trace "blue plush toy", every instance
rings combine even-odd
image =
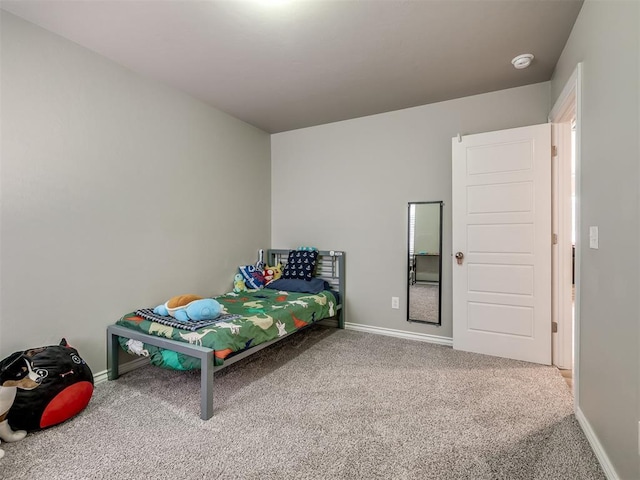
[[[191,321],[211,320],[220,316],[222,309],[221,305],[215,300],[211,298],[204,298],[194,295],[189,294],[173,297],[165,303],[154,308],[154,313],[164,316],[171,316],[180,321]]]

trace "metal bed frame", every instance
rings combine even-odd
[[[214,366],[214,349],[195,345],[139,332],[115,324],[107,327],[107,350],[108,380],[116,380],[119,376],[119,352],[120,348],[118,337],[133,339],[161,348],[178,352],[188,356],[200,359],[201,369],[200,415],[203,420],[209,420],[213,415],[213,386],[214,372],[226,367],[302,330],[297,330],[286,335],[260,344],[240,352],[225,360],[223,365]],[[340,301],[336,308],[338,324],[338,328],[344,329],[345,279],[345,252],[332,250],[319,252],[315,276],[326,280],[340,296]],[[268,265],[286,264],[289,250],[277,249],[268,250]]]

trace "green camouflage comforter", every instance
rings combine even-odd
[[[215,298],[223,306],[223,313],[241,315],[241,317],[218,323],[192,331],[171,327],[145,319],[132,313],[123,316],[116,324],[141,332],[207,347],[214,349],[215,365],[222,365],[227,357],[232,354],[293,332],[311,323],[334,316],[336,312],[336,297],[329,291],[324,291],[317,294],[287,292],[267,289],[245,291],[239,294],[230,293]],[[129,339],[120,337],[119,341],[123,349],[132,353],[148,355],[153,365],[180,370],[200,369],[200,360],[183,354],[146,344],[132,348],[127,343]]]

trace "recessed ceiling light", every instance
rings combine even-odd
[[[516,69],[523,69],[528,67],[531,63],[534,57],[534,55],[530,54],[524,54],[514,57],[511,62]]]

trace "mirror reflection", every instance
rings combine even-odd
[[[414,321],[441,324],[440,306],[441,294],[440,288],[442,264],[441,258],[442,236],[442,212],[443,202],[415,202],[409,203],[408,228],[408,294],[407,317],[408,321]]]

